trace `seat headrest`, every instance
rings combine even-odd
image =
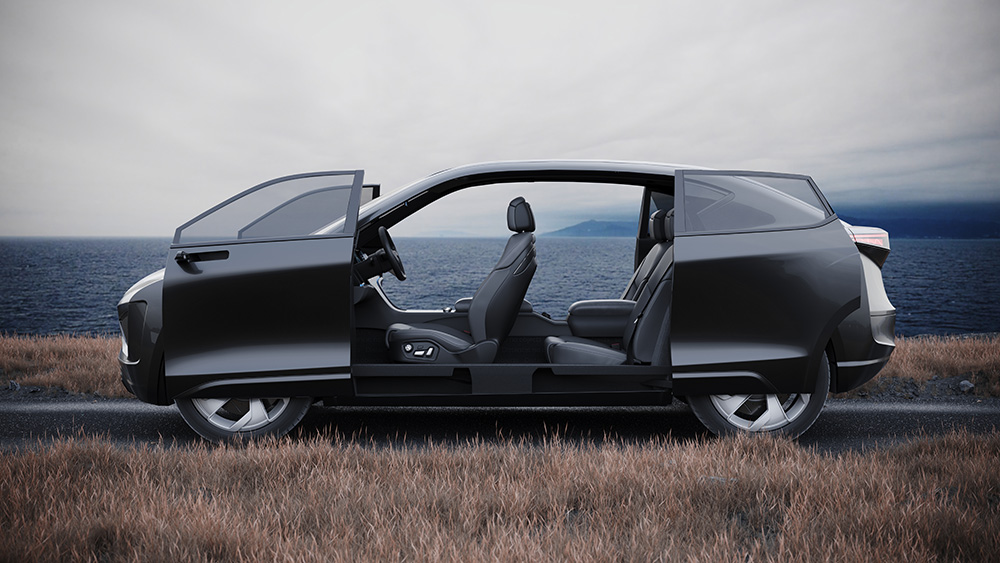
[[[659,242],[668,242],[673,240],[673,227],[674,209],[669,210],[659,210],[653,213],[650,218],[649,229],[650,233],[655,240]]]
[[[533,232],[535,229],[535,224],[533,214],[530,206],[523,197],[518,197],[510,202],[507,212],[507,223],[510,230],[516,232]]]

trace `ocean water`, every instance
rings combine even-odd
[[[24,334],[82,333],[118,333],[116,305],[127,289],[144,276],[163,267],[168,254],[169,239],[0,238],[0,332]]]
[[[897,311],[896,332],[905,336],[920,334],[992,333],[1000,332],[1000,239],[965,240],[943,239],[890,239],[891,253],[882,271],[887,294]]]
[[[535,241],[538,267],[525,297],[537,312],[545,312],[556,318],[565,317],[569,306],[574,302],[585,299],[611,299],[619,297],[632,274],[634,241],[627,238],[592,238],[540,237]],[[457,299],[472,296],[500,257],[507,239],[401,238],[395,242],[406,267],[407,280],[400,282],[391,274],[386,274],[383,284],[386,293],[399,308],[440,309],[454,304]]]
[[[118,332],[115,305],[132,283],[163,266],[169,254],[169,239],[78,239],[0,238],[0,332],[24,334],[93,333],[109,334]],[[897,333],[904,335],[1000,332],[1000,240],[892,240],[892,252],[882,271],[887,293],[897,309]],[[632,273],[633,240],[625,238],[579,238],[539,237],[537,244],[539,266],[526,297],[537,310],[562,318],[571,303],[580,299],[618,298]],[[453,304],[459,298],[472,296],[503,250],[505,239],[396,238],[409,278],[402,283],[389,274],[383,286],[397,307],[435,309]]]

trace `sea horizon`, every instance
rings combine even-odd
[[[169,237],[0,237],[0,334],[118,333],[116,303],[129,287],[147,274],[163,268],[169,255]],[[891,252],[882,272],[887,292],[897,311],[897,333],[907,337],[919,334],[987,334],[1000,332],[1000,247],[1000,239],[890,238]],[[537,243],[539,267],[526,298],[539,310],[561,319],[571,303],[582,299],[617,298],[632,274],[635,245],[628,237],[572,237],[540,236]],[[401,308],[440,309],[474,293],[501,252],[505,239],[490,237],[419,237],[395,237],[410,279],[402,283],[388,275],[383,282],[387,295]]]

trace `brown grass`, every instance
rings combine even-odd
[[[121,341],[116,337],[80,336],[18,336],[0,335],[0,366],[6,378],[22,384],[65,389],[76,393],[96,393],[110,397],[131,397],[122,385],[116,359]],[[911,379],[919,383],[925,383],[935,376],[942,378],[961,376],[974,382],[976,395],[1000,397],[1000,335],[976,335],[968,337],[949,337],[923,336],[911,338],[897,337],[897,347],[888,364],[873,381],[848,395],[852,396],[877,391],[896,379]]]
[[[896,336],[896,348],[887,364],[875,379],[853,392],[849,396],[878,391],[887,387],[896,379],[909,379],[922,384],[936,377],[940,378],[961,377],[975,384],[974,393],[981,396],[1000,397],[1000,335],[972,335],[964,337],[921,336],[909,338]]]
[[[522,443],[471,443],[455,446],[373,448],[340,438],[270,441],[237,447],[122,448],[102,439],[73,438],[0,457],[0,560],[191,561],[554,560],[863,561],[990,560],[1000,551],[1000,432],[982,437],[959,433],[865,454],[822,455],[774,437],[744,436],[679,444],[664,439],[641,443],[570,444],[554,436],[541,446]]]
[[[112,337],[67,335],[37,336],[1,335],[0,340],[0,367],[3,371],[3,378],[21,384],[63,389],[77,393],[96,393],[108,397],[132,397],[121,383],[117,357],[121,345],[120,338]]]

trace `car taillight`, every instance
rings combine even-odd
[[[880,268],[883,266],[890,252],[890,247],[888,233],[881,229],[873,227],[857,227],[844,224],[846,229],[851,238],[855,243],[861,253],[868,257]]]

